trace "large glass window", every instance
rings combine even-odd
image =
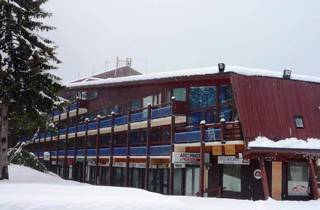
[[[174,88],[172,91],[172,96],[174,96],[176,101],[186,101],[186,88]]]
[[[220,100],[222,103],[225,102],[229,101],[233,99],[233,91],[231,86],[229,85],[222,85],[220,88]]]
[[[151,94],[150,96],[144,97],[143,100],[143,107],[147,107],[149,105],[147,104],[152,104],[152,103],[153,98]]]
[[[302,163],[292,162],[288,164],[288,195],[291,196],[306,196],[308,195],[310,191],[309,186],[309,174],[308,167],[306,163]]]
[[[216,104],[216,87],[214,86],[204,86],[202,87],[191,87],[189,93],[189,109],[198,109],[213,106]]]
[[[215,122],[214,115],[215,117],[213,110],[209,111],[202,111],[190,113],[188,117],[188,120],[191,125],[199,125],[199,123],[203,120],[207,121],[205,122],[207,123],[211,123]]]
[[[223,105],[221,108],[220,118],[224,118],[227,121],[231,121],[233,118],[233,113],[232,109],[233,110],[231,105]]]
[[[241,192],[241,165],[224,165],[223,168],[223,188],[225,191],[240,192]]]

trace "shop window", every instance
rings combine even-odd
[[[237,192],[241,192],[241,165],[224,165],[223,168],[223,189],[226,191]]]
[[[176,101],[181,101],[185,102],[186,100],[186,88],[174,88],[172,91],[172,96],[174,96]]]
[[[309,173],[307,164],[302,162],[298,163],[299,162],[292,162],[288,164],[288,195],[291,196],[308,196],[310,191],[309,186]]]
[[[213,106],[216,104],[216,87],[212,86],[207,86],[205,87],[191,87],[189,93],[189,109],[198,109]]]
[[[233,91],[231,86],[229,85],[224,85],[220,87],[220,102],[223,103],[229,101],[233,99]]]
[[[304,121],[302,116],[296,116],[294,117],[295,123],[296,128],[304,128]]]

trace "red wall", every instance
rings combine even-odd
[[[238,75],[233,75],[231,79],[234,89],[236,99],[236,103],[240,117],[240,121],[242,124],[244,137],[248,140],[251,140],[260,135],[274,140],[286,138],[291,136],[304,139],[311,137],[316,137],[320,138],[320,111],[318,107],[320,106],[320,84],[306,82],[264,77],[250,77]],[[294,115],[301,115],[304,119],[304,129],[295,128]],[[290,127],[291,129],[291,135],[290,134]]]

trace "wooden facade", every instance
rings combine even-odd
[[[75,108],[68,108],[66,113],[57,113],[52,117],[57,127],[57,133],[49,135],[39,135],[38,139],[28,145],[28,149],[37,154],[39,158],[44,160],[44,152],[50,152],[50,159],[45,161],[51,169],[66,178],[94,184],[136,187],[161,193],[249,199],[266,199],[270,196],[276,199],[309,199],[318,197],[317,184],[317,173],[315,161],[320,155],[320,151],[294,150],[284,150],[280,151],[250,148],[246,145],[260,135],[276,140],[292,137],[304,139],[312,137],[320,138],[319,122],[320,118],[320,83],[259,76],[246,76],[231,72],[222,73],[172,77],[158,79],[140,80],[92,85],[81,85],[68,88],[60,94],[67,99],[85,93],[86,101],[81,98],[77,99]],[[295,181],[296,169],[303,170],[304,181],[299,182]],[[296,117],[303,121],[303,127],[296,127]],[[296,188],[297,183],[304,183],[308,189]],[[295,193],[296,189],[304,192]]]

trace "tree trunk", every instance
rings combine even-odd
[[[8,118],[7,113],[8,115],[8,109],[7,105],[0,103],[0,129],[0,142],[0,180],[7,179],[9,178],[8,173],[8,158],[7,154],[8,148]]]

